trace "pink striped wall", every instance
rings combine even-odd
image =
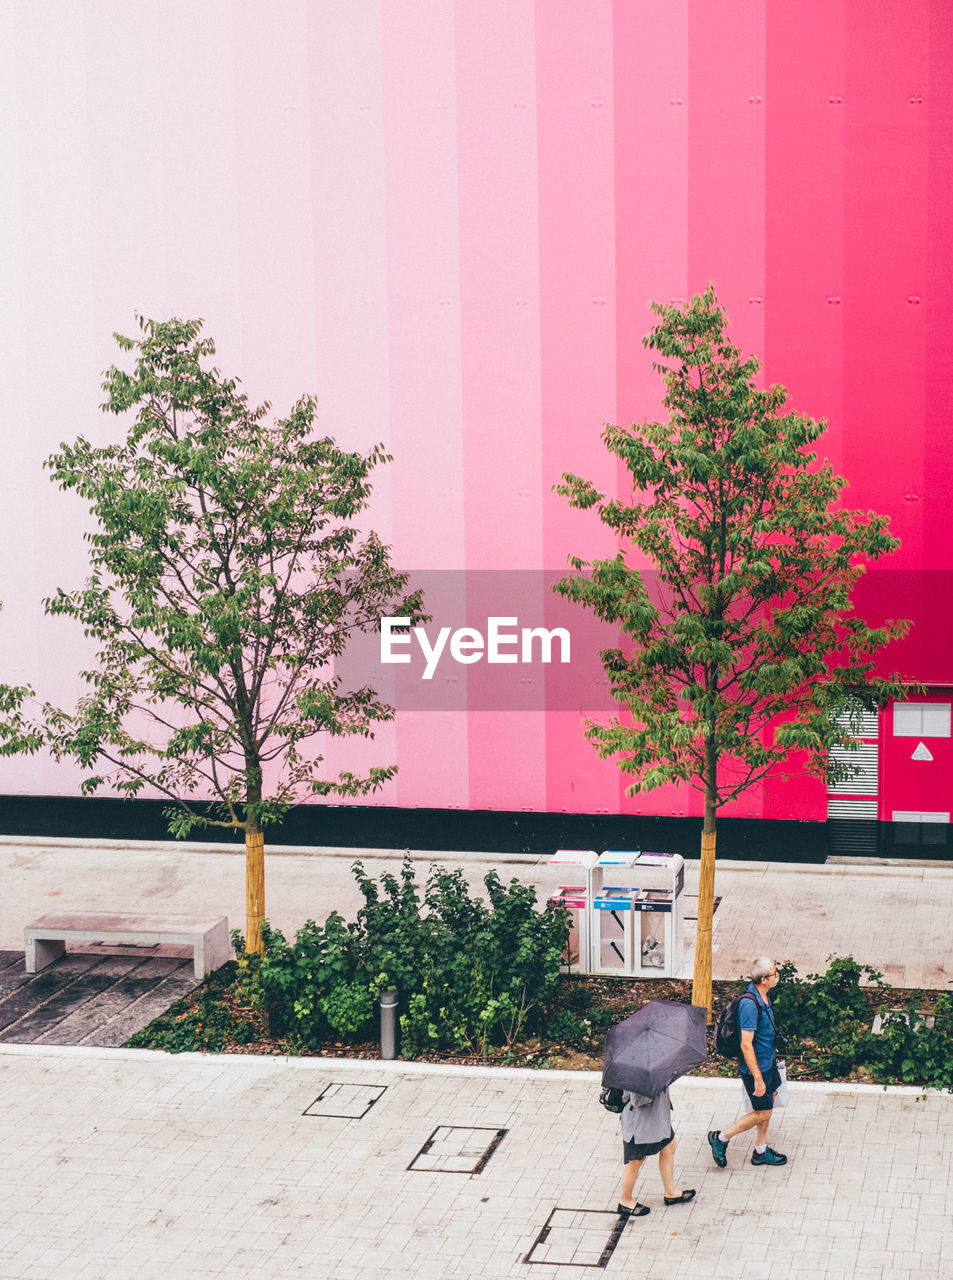
[[[539,211],[536,154],[537,103],[534,6],[531,0],[460,0],[456,5],[456,63],[460,240],[459,277],[462,364],[465,564],[469,570],[529,569],[540,565],[542,495],[539,344]],[[468,718],[469,799],[471,808],[544,809],[545,761],[542,715],[530,712],[510,712],[505,718],[488,711],[471,711]],[[469,681],[484,674],[471,668]]]
[[[848,501],[889,513],[903,544],[892,583],[865,588],[872,613],[906,610],[918,624],[890,662],[929,682],[953,681],[953,602],[916,573],[950,569],[953,523],[950,451],[953,369],[946,319],[953,305],[953,14],[946,0],[806,0],[794,7],[749,0],[420,0],[409,6],[382,0],[280,0],[266,11],[246,0],[150,7],[93,1],[0,8],[0,230],[0,407],[4,421],[0,535],[12,553],[0,565],[0,679],[30,680],[56,699],[74,696],[83,640],[42,616],[41,596],[83,578],[82,509],[50,486],[40,462],[67,435],[105,439],[117,426],[97,413],[99,371],[115,357],[109,333],[134,325],[134,313],[204,315],[224,366],[280,412],[306,389],[319,394],[322,427],[352,448],[382,440],[396,458],[376,486],[371,517],[408,569],[561,569],[567,555],[611,552],[602,530],[551,492],[564,469],[590,475],[611,491],[625,485],[598,441],[602,423],[655,417],[661,389],[640,341],[651,323],[648,300],[682,298],[714,281],[739,344],[764,360],[766,379],[784,383],[796,408],[830,419],[827,453],[849,480]],[[698,814],[700,798],[686,786],[633,798],[582,738],[580,712],[405,712],[370,745],[329,748],[332,767],[397,760],[401,772],[377,801],[404,806]],[[823,788],[805,781],[769,784],[733,807],[735,816],[823,817]],[[0,793],[71,794],[77,774],[40,759],[0,761]]]
[[[615,473],[599,438],[599,425],[615,417],[617,236],[614,170],[615,120],[613,6],[604,0],[582,7],[570,0],[538,0],[536,7],[536,73],[539,106],[536,137],[539,199],[539,269],[542,436],[542,567],[555,572],[564,568],[569,552],[612,552],[612,542],[551,491],[565,470],[584,472],[606,486],[615,487]],[[581,733],[578,711],[554,710],[545,719],[545,808],[552,811],[607,812],[614,803],[610,777]]]
[[[633,145],[615,147],[617,277],[615,284],[617,315],[617,408],[613,421],[653,420],[661,414],[660,384],[641,342],[653,319],[647,307],[651,300],[667,302],[688,297],[689,246],[688,235],[690,178],[689,149],[689,0],[664,7],[643,0],[635,5],[614,7],[614,67],[616,90],[616,139],[630,138]],[[616,777],[610,812],[694,814],[698,803],[691,787],[672,784],[647,795],[627,797],[622,779]],[[621,493],[626,492],[627,472],[620,465],[616,479]]]

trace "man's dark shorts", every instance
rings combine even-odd
[[[774,1094],[781,1086],[781,1077],[776,1062],[762,1073],[766,1088],[763,1096],[757,1097],[754,1093],[755,1084],[754,1077],[746,1070],[740,1071],[740,1076],[751,1103],[751,1109],[755,1111],[772,1111],[774,1104]]]

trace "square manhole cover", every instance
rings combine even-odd
[[[480,1127],[438,1126],[408,1166],[408,1170],[472,1174],[480,1174],[508,1131]]]
[[[320,1116],[350,1119],[361,1119],[380,1098],[386,1090],[386,1086],[378,1086],[332,1082],[326,1086],[324,1091],[302,1114],[306,1116]]]
[[[525,1258],[525,1263],[538,1264],[605,1268],[621,1236],[626,1220],[612,1211],[557,1208],[552,1210],[546,1222]]]

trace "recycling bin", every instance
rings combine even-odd
[[[684,860],[677,854],[643,852],[639,864],[641,886],[633,901],[633,910],[638,923],[632,927],[635,935],[633,973],[637,976],[677,976],[682,963],[684,924]]]
[[[563,900],[570,917],[570,935],[562,970],[624,976],[677,977],[682,965],[684,918],[684,859],[678,854],[637,850],[577,851],[560,850],[550,858],[551,865],[582,870],[586,875],[575,877],[576,883],[559,886],[550,900]]]
[[[638,915],[639,923],[636,929],[637,937],[637,954],[635,972],[661,974],[667,970],[667,932],[664,919],[671,913],[671,897],[665,890],[641,890],[632,906]]]
[[[592,868],[590,876],[591,890],[593,897],[605,888],[634,888],[638,886],[638,873],[636,869],[641,857],[640,850],[607,850],[600,854]]]
[[[562,900],[569,917],[570,931],[561,971],[565,973],[573,972],[590,973],[591,957],[591,936],[589,903],[591,899],[591,871],[598,857],[596,851],[559,850],[549,859],[549,865],[584,871],[585,884],[560,885],[550,898],[551,902]]]
[[[562,902],[569,917],[569,934],[561,972],[588,972],[590,949],[589,913],[587,908],[588,898],[585,886],[559,886],[551,897],[549,902]]]
[[[630,975],[634,972],[635,958],[635,921],[638,917],[633,908],[638,889],[613,887],[596,894],[593,900],[592,923],[592,972],[615,975]]]

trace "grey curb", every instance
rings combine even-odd
[[[550,855],[461,851],[427,851],[399,848],[395,849],[324,846],[269,845],[265,843],[268,856],[318,856],[322,858],[339,858],[351,861],[371,859],[400,860],[407,854],[416,862],[441,862],[445,861],[531,865],[547,865]],[[0,835],[0,845],[27,848],[119,851],[150,854],[167,854],[188,853],[245,856],[244,844],[172,841],[156,842],[100,838],[46,837]]]
[[[953,878],[953,862],[897,859],[847,859],[822,863],[781,863],[735,860],[719,862],[719,867],[724,871],[756,873],[764,875],[813,874],[828,876],[879,876],[918,880]],[[268,856],[314,856],[355,860],[400,860],[408,853],[412,861],[426,863],[443,862],[537,866],[547,866],[551,855],[513,852],[503,853],[446,850],[432,851],[397,848],[360,848],[329,846],[266,845]],[[193,853],[243,856],[245,851],[242,844],[235,844],[168,841],[164,842],[91,838],[0,835],[0,845],[29,848],[125,851],[135,853]],[[688,868],[697,869],[698,859],[686,858]]]
[[[582,1082],[595,1089],[601,1082],[601,1073],[594,1071],[473,1066],[394,1060],[390,1061],[333,1057],[291,1057],[283,1055],[182,1053],[172,1054],[157,1050],[26,1044],[0,1044],[0,1057],[64,1058],[134,1061],[181,1061],[189,1064],[204,1063],[218,1067],[226,1063],[239,1069],[262,1069],[275,1066],[284,1069],[319,1071],[370,1071],[398,1076],[444,1075],[478,1079],[503,1079],[524,1082],[532,1078]],[[878,1095],[909,1097],[945,1097],[953,1102],[953,1092],[913,1086],[882,1086],[862,1083],[789,1081],[789,1090],[799,1093]],[[736,1078],[687,1077],[678,1080],[679,1086],[701,1091],[711,1087],[737,1087]]]

